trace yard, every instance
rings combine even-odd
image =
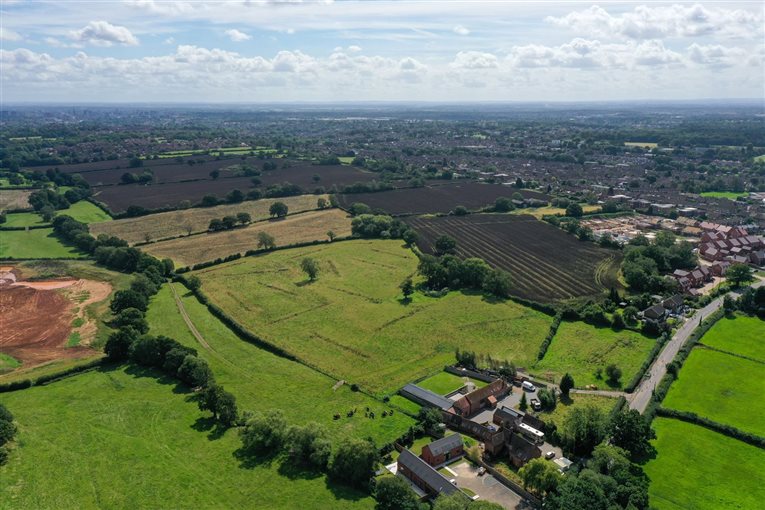
[[[277,458],[256,458],[251,461],[237,458],[241,443],[236,430],[232,429],[221,435],[210,429],[210,421],[189,398],[189,390],[170,379],[144,369],[118,367],[87,372],[48,385],[0,395],[0,401],[12,411],[19,425],[18,442],[11,452],[9,462],[0,468],[0,508],[35,510],[49,508],[247,508],[255,502],[262,508],[373,508],[374,501],[368,496],[330,483],[319,473],[307,472]]]
[[[761,360],[765,361],[765,324],[764,320],[757,318],[739,314],[733,317],[726,317],[717,322],[701,339],[701,343],[710,347]]]
[[[573,376],[576,386],[580,388],[590,385],[596,385],[601,389],[610,387],[606,381],[605,368],[610,364],[614,364],[621,369],[623,374],[617,388],[630,381],[653,347],[655,340],[630,330],[615,331],[607,327],[597,327],[581,322],[567,322],[562,322],[543,359],[534,365],[533,372],[539,377],[558,383],[563,375],[568,372]],[[595,376],[598,369],[603,372],[600,379]]]
[[[651,481],[649,493],[651,507],[660,510],[681,510],[760,509],[765,498],[765,486],[762,482],[765,463],[765,451],[755,447],[699,426],[667,418],[657,418],[652,422],[658,438],[653,442],[659,455],[645,465],[645,470]]]
[[[194,272],[202,280],[202,290],[210,299],[252,332],[324,371],[380,395],[391,395],[408,382],[432,373],[453,361],[456,347],[490,355],[496,359],[508,359],[522,366],[532,361],[551,323],[550,317],[510,301],[488,301],[479,295],[455,292],[438,299],[417,294],[411,302],[403,302],[398,284],[416,271],[417,257],[397,240],[356,240],[280,251],[243,259]],[[310,282],[300,268],[301,259],[312,256],[318,263],[320,271],[317,281]]]
[[[416,383],[417,385],[440,395],[446,395],[461,388],[468,382],[472,382],[479,388],[487,385],[487,383],[482,381],[465,377],[464,378],[444,371],[421,381]]]
[[[44,228],[25,231],[1,231],[0,236],[0,258],[12,258],[16,259],[35,258],[80,258],[85,256],[74,247],[64,245],[53,234],[52,228]]]
[[[166,284],[152,300],[148,315],[152,334],[161,334],[176,338],[179,342],[197,349],[202,357],[208,361],[218,382],[223,385],[237,397],[239,406],[244,410],[280,408],[290,421],[302,424],[313,421],[323,424],[337,438],[351,434],[360,437],[372,437],[381,445],[397,438],[413,424],[413,420],[399,411],[391,417],[382,418],[382,412],[391,408],[359,392],[352,392],[347,384],[333,390],[336,381],[305,366],[270,353],[237,337],[191,295],[185,295],[185,287],[173,283],[192,322],[209,346],[205,347],[192,335],[178,310],[170,287]],[[367,406],[376,413],[374,420],[363,416]],[[351,418],[346,417],[346,413],[354,408],[360,411]],[[341,414],[341,420],[332,419],[335,413]]]
[[[701,347],[695,347],[683,366],[678,378],[672,385],[662,405],[668,408],[694,412],[715,421],[734,426],[745,431],[765,437],[765,406],[761,405],[765,389],[765,382],[763,364]]]

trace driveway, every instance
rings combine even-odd
[[[468,462],[461,462],[461,463],[450,465],[449,468],[458,475],[455,478],[458,487],[462,488],[466,488],[478,495],[480,499],[496,503],[508,509],[521,509],[532,508],[529,504],[525,502],[522,497],[510,489],[503,485],[495,478],[488,473],[481,476],[477,475],[478,468]]]
[[[531,410],[530,402],[532,398],[537,398],[537,392],[526,391],[519,387],[513,385],[512,393],[503,398],[502,400],[498,401],[497,408],[508,407],[518,409],[520,403],[521,395],[525,393],[529,409]],[[469,418],[473,422],[481,424],[491,423],[495,409],[485,409]]]

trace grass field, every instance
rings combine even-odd
[[[206,208],[194,208],[172,211],[134,218],[128,218],[101,223],[90,228],[94,236],[103,233],[117,236],[131,243],[146,242],[147,237],[154,241],[187,234],[207,231],[211,219],[220,219],[228,215],[235,215],[240,212],[245,212],[251,215],[253,221],[269,219],[269,208],[276,200],[287,204],[290,214],[316,209],[318,199],[323,198],[329,202],[329,195],[304,195],[299,196],[243,202],[236,204],[229,204]]]
[[[96,205],[86,200],[82,200],[73,204],[67,209],[59,211],[58,214],[67,215],[78,221],[88,224],[110,221],[111,217]]]
[[[539,413],[539,418],[543,420],[547,423],[555,423],[559,431],[560,430],[566,417],[573,408],[589,406],[599,408],[603,413],[607,414],[613,409],[617,402],[617,399],[608,397],[586,394],[579,394],[571,393],[569,399],[563,401],[559,400],[554,410],[550,412],[546,411]]]
[[[6,222],[0,225],[2,227],[16,227],[33,226],[46,225],[46,223],[39,214],[31,212],[24,212],[20,213],[12,213],[6,215]]]
[[[329,484],[321,474],[303,471],[274,458],[239,459],[236,453],[241,444],[235,429],[221,435],[210,429],[210,422],[189,399],[188,390],[167,378],[157,379],[156,373],[130,368],[118,368],[87,372],[49,385],[0,395],[0,401],[11,409],[19,425],[18,446],[13,449],[8,464],[0,468],[0,508],[40,510],[67,508],[249,508],[372,508],[374,501],[362,494]]]
[[[550,215],[556,215],[565,216],[566,209],[552,206],[544,206],[546,207],[528,208],[522,208],[516,209],[510,214],[525,214],[534,216],[538,219],[542,219],[543,216]],[[601,206],[595,205],[584,205],[582,206],[584,214],[601,211]]]
[[[765,451],[755,447],[699,426],[667,418],[657,418],[652,422],[658,437],[653,443],[658,453],[657,457],[646,464],[645,470],[651,481],[649,489],[650,505],[658,510],[715,510],[724,509],[755,510],[760,509],[765,498],[765,486],[762,482],[765,472]]]
[[[456,347],[490,355],[496,359],[508,359],[523,367],[533,359],[551,323],[550,317],[510,301],[487,301],[481,296],[454,291],[439,299],[416,294],[411,302],[401,302],[399,283],[416,271],[417,257],[397,240],[356,240],[281,251],[244,259],[194,272],[203,282],[202,289],[209,298],[252,332],[292,353],[310,364],[377,394],[391,394],[408,382],[435,372],[453,360]],[[320,267],[319,279],[310,283],[298,266],[304,257],[316,258]]]
[[[381,445],[395,439],[405,432],[415,421],[400,412],[391,417],[381,418],[382,412],[390,407],[361,393],[351,391],[347,384],[333,391],[336,381],[296,362],[279,357],[238,338],[191,295],[183,296],[186,288],[179,284],[174,284],[191,321],[208,344],[209,349],[202,345],[191,333],[178,310],[170,288],[166,284],[152,301],[148,315],[152,333],[167,335],[186,345],[196,348],[209,363],[217,380],[236,396],[240,407],[249,410],[276,408],[282,408],[289,420],[302,424],[311,421],[322,423],[338,438],[349,434],[361,437],[372,437]],[[368,407],[376,413],[376,419],[364,418],[364,411],[348,419],[345,413],[354,407],[362,411]],[[333,420],[334,413],[341,413],[341,420]]]
[[[479,388],[488,384],[479,380],[471,379],[467,377],[463,378],[447,372],[441,372],[433,376],[418,382],[417,385],[440,395],[445,395],[461,388],[470,380]]]
[[[171,258],[177,267],[191,265],[238,253],[244,253],[258,248],[257,234],[265,232],[273,236],[277,246],[309,242],[317,240],[328,241],[327,232],[331,230],[339,237],[349,236],[351,232],[351,220],[345,212],[339,209],[328,209],[301,213],[277,220],[262,221],[243,228],[237,228],[221,232],[203,234],[164,241],[149,244],[142,247],[145,251],[158,258]]]
[[[20,362],[14,358],[6,354],[0,353],[0,375],[11,371],[21,366]]]
[[[683,366],[678,378],[672,385],[662,405],[668,408],[694,412],[717,422],[732,425],[745,431],[765,436],[765,406],[761,405],[765,389],[765,364],[760,363],[697,347],[692,352]]]
[[[765,155],[760,155],[753,158],[755,162],[765,162]]]
[[[726,198],[730,200],[735,200],[739,197],[744,197],[748,196],[748,193],[744,192],[713,191],[715,192],[703,192],[699,194],[704,197],[717,198]]]
[[[648,148],[650,149],[658,147],[658,143],[650,142],[624,142],[624,145],[628,147],[639,147]]]
[[[726,317],[717,322],[701,339],[701,343],[711,347],[760,360],[765,362],[765,321],[756,317],[751,317],[740,314],[731,318]]]
[[[29,208],[28,199],[32,192],[33,191],[27,190],[5,189],[0,189],[0,210]]]
[[[627,330],[616,331],[606,327],[595,327],[582,322],[569,322],[563,321],[560,326],[543,359],[534,366],[533,372],[543,378],[557,382],[567,371],[573,376],[577,387],[593,384],[601,388],[607,388],[605,373],[606,366],[612,363],[618,366],[623,372],[619,387],[630,380],[648,355],[655,341],[636,332]],[[594,372],[599,368],[603,370],[603,379],[597,379]]]
[[[421,408],[421,406],[402,396],[398,395],[394,395],[390,397],[390,403],[395,406],[413,415],[417,415]]]
[[[75,248],[62,244],[53,234],[52,229],[45,228],[26,231],[1,231],[0,236],[0,258],[12,257],[17,259],[30,258],[73,258],[86,256]]]

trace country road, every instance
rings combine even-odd
[[[666,367],[674,358],[693,332],[700,324],[702,320],[720,308],[725,296],[720,296],[698,311],[680,327],[658,356],[632,396],[628,398],[630,408],[643,413],[648,405],[654,390],[666,373]],[[755,288],[765,285],[765,280],[761,280],[751,285]],[[732,292],[728,294],[738,296],[738,293]]]

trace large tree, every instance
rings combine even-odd
[[[374,443],[368,440],[346,437],[339,444],[332,457],[329,464],[329,473],[330,477],[358,488],[365,488],[374,474],[375,467],[379,459],[379,452]]]
[[[248,419],[244,427],[240,432],[241,439],[245,450],[251,452],[275,452],[281,447],[286,433],[287,426],[283,411],[277,409],[275,410],[270,410],[265,413],[256,413]]]
[[[727,269],[726,276],[725,274],[727,280],[737,287],[749,282],[753,280],[752,270],[748,265],[737,263],[732,265]]]
[[[311,282],[317,279],[319,272],[319,266],[318,262],[314,259],[309,257],[305,257],[301,262],[301,268],[306,274]]]
[[[636,410],[632,409],[617,414],[611,419],[610,427],[611,443],[616,446],[622,448],[630,453],[633,458],[641,458],[651,453],[654,449],[650,442],[656,435],[649,422]]]
[[[529,489],[533,492],[542,497],[556,489],[561,479],[561,476],[556,465],[542,458],[533,459],[520,469],[518,473],[523,481],[524,487]]]
[[[398,476],[382,477],[377,483],[375,488],[376,510],[419,510],[421,507],[418,497],[410,487],[408,482]]]
[[[559,387],[563,396],[568,397],[570,390],[574,388],[575,382],[573,378],[569,373],[565,373],[561,380]]]
[[[288,206],[284,203],[280,201],[272,203],[269,208],[269,212],[270,216],[279,218],[284,217],[288,214]]]

